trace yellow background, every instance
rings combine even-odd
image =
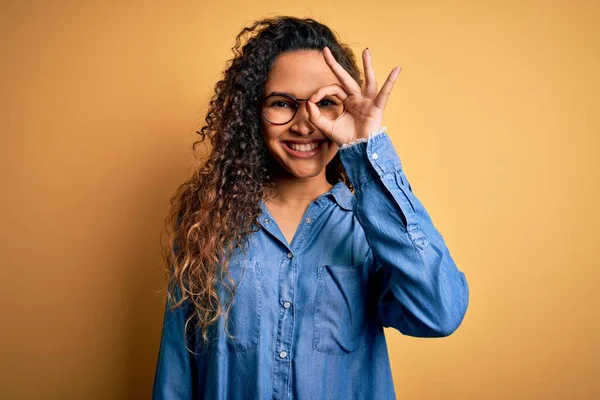
[[[591,399],[600,396],[599,252],[600,194],[600,2],[596,1],[312,1],[148,1],[43,1],[3,2],[0,11],[0,152],[2,229],[0,238],[2,314],[1,318],[0,399],[149,399],[162,323],[163,278],[159,254],[159,233],[171,193],[187,176],[195,130],[200,127],[212,89],[224,67],[238,30],[256,18],[280,13],[314,17],[336,29],[357,53],[370,46],[380,84],[395,65],[404,67],[387,108],[385,121],[415,193],[427,208],[470,285],[470,305],[462,325],[450,338],[418,339],[387,331],[397,395],[403,399]]]

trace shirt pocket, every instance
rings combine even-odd
[[[334,355],[346,355],[367,345],[372,331],[371,325],[367,271],[367,259],[357,265],[323,265],[317,267],[318,279],[316,292],[313,327],[313,350]]]
[[[257,261],[233,261],[229,266],[229,271],[234,281],[235,292],[227,320],[222,315],[219,319],[217,338],[217,352],[222,353],[242,352],[256,349],[259,343],[261,331],[261,321],[260,317],[262,302],[262,265]],[[220,294],[222,307],[226,307],[228,292],[221,287]],[[226,320],[228,330],[226,333],[224,326]],[[229,337],[227,332],[233,336]]]

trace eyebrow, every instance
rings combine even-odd
[[[307,99],[299,98],[291,93],[283,92],[272,92],[266,96],[279,95],[281,95],[290,96],[299,100],[305,100]]]
[[[291,94],[292,93],[283,92],[279,92],[275,91],[268,94],[268,96],[277,95],[286,95],[296,97]]]

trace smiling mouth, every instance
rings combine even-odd
[[[326,141],[322,141],[314,142],[306,144],[300,144],[287,141],[282,142],[284,149],[291,155],[304,158],[313,156],[317,154],[321,151]]]

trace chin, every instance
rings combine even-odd
[[[307,166],[303,168],[289,163],[284,164],[280,163],[281,168],[283,172],[287,175],[292,176],[298,178],[311,178],[316,177],[323,173],[324,173],[325,165],[321,167],[316,165]]]
[[[287,170],[287,172],[297,178],[313,178],[319,176],[323,171],[323,169],[319,170],[313,170],[309,171],[303,170],[303,171],[291,169],[293,170]]]

